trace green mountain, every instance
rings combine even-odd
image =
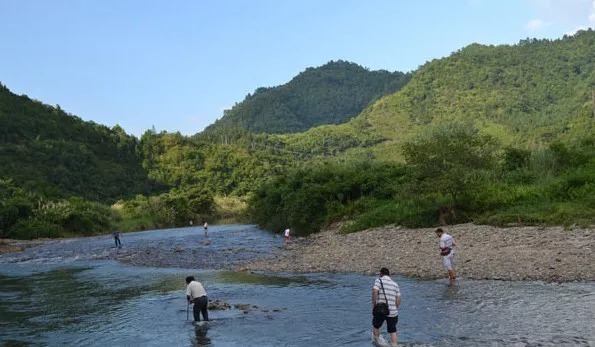
[[[320,67],[306,69],[284,85],[270,88],[257,88],[253,95],[248,95],[244,100],[225,112],[223,117],[205,129],[205,134],[231,128],[239,128],[258,133],[293,133],[305,131],[318,125],[343,123],[356,116],[374,100],[398,90],[409,80],[410,75],[400,72],[372,71],[353,63],[342,61],[332,61]]]
[[[515,45],[488,46],[472,44],[445,58],[428,62],[411,75],[381,71],[371,72],[355,64],[340,61],[305,70],[284,86],[258,89],[203,132],[192,137],[148,131],[138,140],[117,127],[110,128],[81,120],[61,110],[13,93],[0,84],[0,235],[27,237],[81,230],[107,230],[114,222],[111,209],[83,204],[77,199],[58,201],[62,197],[81,197],[93,201],[110,202],[122,198],[136,197],[116,204],[128,230],[187,225],[188,220],[214,216],[214,197],[223,197],[249,203],[251,220],[273,231],[291,225],[302,233],[315,232],[326,223],[346,219],[354,221],[351,230],[386,224],[429,226],[440,220],[451,222],[587,224],[593,221],[595,176],[595,32],[588,30],[556,40],[524,40]],[[56,201],[45,205],[27,194],[36,192]],[[169,185],[173,189],[157,196],[154,181]],[[64,204],[73,207],[64,214]]]
[[[595,31],[589,30],[556,40],[523,40],[515,45],[488,46],[477,44],[470,45],[445,58],[429,62],[416,71],[408,84],[397,92],[379,100],[369,107],[359,116],[358,127],[365,123],[369,131],[386,139],[377,149],[378,154],[394,158],[400,143],[426,131],[430,128],[449,123],[466,123],[479,129],[481,133],[493,136],[503,144],[532,148],[544,146],[557,140],[566,141],[594,134],[595,62]]]
[[[118,126],[111,128],[82,120],[63,111],[59,106],[53,107],[31,99],[26,96],[17,96],[0,83],[0,179],[11,180],[16,185],[29,191],[35,191],[49,197],[68,197],[77,196],[90,200],[107,202],[141,193],[150,193],[154,187],[141,165],[141,158],[136,155],[137,138],[128,135]]]
[[[442,223],[474,222],[500,225],[519,224],[539,224],[592,225],[595,211],[595,54],[595,32],[588,30],[556,40],[523,40],[515,45],[488,46],[472,44],[445,58],[428,62],[415,72],[408,84],[398,91],[375,102],[358,116],[344,124],[317,127],[302,133],[279,136],[286,154],[307,153],[322,163],[311,162],[269,181],[255,193],[251,205],[254,221],[274,231],[288,224],[305,232],[315,232],[327,223],[346,219],[350,221],[343,231],[353,231],[388,224],[415,226],[430,226]]]

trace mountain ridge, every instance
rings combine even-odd
[[[382,96],[393,92],[403,86],[409,79],[409,73],[389,72],[385,70],[371,71],[355,63],[339,60],[329,62],[319,67],[308,67],[286,83],[275,87],[260,87],[229,110],[224,111],[224,116],[205,128],[204,133],[211,133],[222,129],[237,127],[253,132],[262,133],[291,133],[300,132],[319,125],[343,123],[356,116],[372,101]]]

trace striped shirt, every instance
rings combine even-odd
[[[391,317],[395,317],[399,314],[396,305],[396,297],[400,297],[401,295],[399,287],[389,276],[384,275],[380,278],[376,278],[373,289],[378,289],[377,302],[388,302],[390,312],[388,316]],[[384,293],[382,288],[382,287],[384,287]],[[382,280],[382,286],[380,281]],[[384,298],[386,293],[386,299]]]

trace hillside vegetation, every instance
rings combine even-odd
[[[287,136],[285,141],[287,149],[315,152],[332,167],[299,168],[297,173],[278,178],[261,187],[251,204],[256,221],[270,229],[279,230],[286,223],[307,234],[341,217],[350,220],[344,230],[351,231],[387,224],[422,226],[470,221],[494,224],[593,224],[595,216],[595,63],[595,33],[590,29],[559,40],[524,40],[515,45],[494,46],[470,45],[446,58],[429,62],[414,73],[410,82],[400,90],[377,101],[349,123]],[[386,172],[385,180],[392,183],[390,189],[362,190],[348,184],[333,184],[338,177],[349,177],[359,182],[378,181],[377,172]],[[398,175],[391,168],[399,164]],[[318,206],[313,209],[303,209],[310,205]],[[365,161],[376,162],[372,167]]]
[[[524,224],[591,225],[595,222],[595,34],[591,29],[557,40],[524,40],[515,45],[494,46],[470,45],[443,59],[428,62],[412,74],[408,84],[399,89],[410,75],[368,71],[352,63],[332,62],[320,68],[310,68],[284,86],[259,89],[204,132],[193,136],[147,130],[139,140],[124,133],[119,127],[110,128],[83,121],[56,108],[11,93],[4,86],[0,90],[0,154],[4,163],[0,170],[0,236],[26,238],[104,232],[116,227],[129,230],[185,226],[190,222],[233,217],[259,224],[268,230],[279,231],[290,225],[296,234],[310,234],[335,221],[343,221],[345,233],[388,224],[416,227],[471,221],[496,225]],[[251,128],[259,123],[275,131]],[[391,89],[398,91],[375,100]]]
[[[230,109],[225,111],[223,117],[205,129],[204,133],[208,133],[233,128],[240,128],[251,132],[275,134],[302,132],[318,125],[343,123],[356,116],[374,100],[394,92],[403,86],[411,76],[402,72],[371,71],[356,64],[344,61],[332,61],[320,67],[306,69],[284,85],[273,87],[261,87]]]
[[[123,198],[133,197],[140,193],[149,193],[155,188],[141,165],[141,158],[136,155],[137,138],[127,134],[118,126],[111,128],[91,122],[85,122],[78,118],[63,111],[59,106],[53,107],[31,99],[26,96],[15,95],[6,86],[0,85],[0,178],[10,179],[20,187],[35,191],[49,197],[65,197],[78,196],[89,200],[108,202]]]
[[[384,98],[365,110],[361,116],[366,119],[373,132],[383,136],[387,141],[377,153],[388,152],[388,157],[403,142],[433,126],[454,122],[465,122],[476,126],[482,133],[491,135],[504,145],[533,149],[546,146],[556,140],[567,142],[587,136],[595,131],[593,117],[593,94],[595,90],[595,35],[591,29],[559,40],[523,40],[516,45],[488,46],[473,44],[458,51],[447,58],[429,62],[416,71],[410,83],[400,91]]]

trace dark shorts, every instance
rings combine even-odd
[[[397,330],[396,326],[398,322],[398,315],[394,317],[390,317],[382,318],[374,316],[373,319],[372,323],[374,328],[379,329],[383,324],[386,319],[387,325],[387,332],[390,333],[395,333]]]

